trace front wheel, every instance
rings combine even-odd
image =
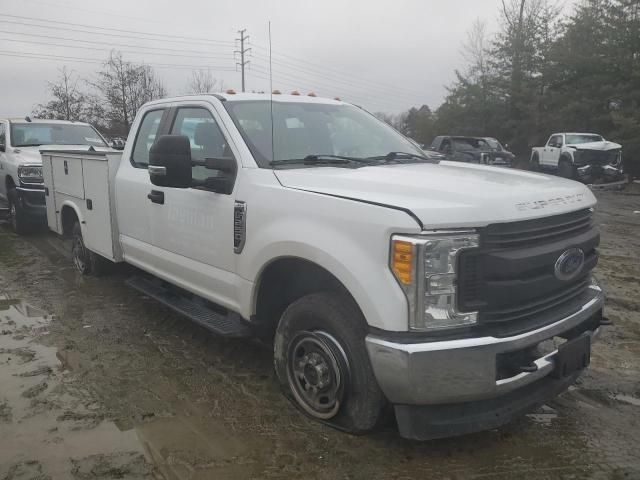
[[[561,159],[558,168],[558,175],[564,178],[571,179],[577,179],[577,174],[575,166],[569,160],[565,159]]]
[[[282,316],[277,329],[274,342],[274,364],[276,373],[283,392],[296,406],[309,416],[320,420],[334,427],[353,433],[364,433],[374,428],[378,422],[385,402],[384,396],[378,386],[371,367],[365,345],[366,328],[362,315],[352,301],[337,293],[323,292],[308,295],[297,300],[288,307]]]
[[[29,227],[25,213],[21,205],[18,193],[15,189],[11,189],[8,193],[9,214],[10,224],[14,232],[20,235],[28,233]]]

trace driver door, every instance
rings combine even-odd
[[[174,188],[153,186],[153,190],[163,192],[163,204],[153,204],[152,222],[153,240],[156,250],[156,263],[166,279],[221,305],[232,308],[236,305],[235,280],[235,258],[233,244],[233,226],[234,196],[210,191],[203,188]],[[206,158],[234,157],[223,133],[216,113],[209,104],[204,103],[176,107],[172,115],[170,134],[187,136],[190,140],[192,160],[202,160]],[[192,166],[193,180],[202,180],[217,175],[216,171],[200,166]]]

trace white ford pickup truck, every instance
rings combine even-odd
[[[152,101],[139,110],[123,152],[42,152],[48,223],[55,232],[73,237],[73,258],[82,273],[97,272],[107,260],[132,264],[141,272],[129,284],[222,336],[259,336],[273,342],[275,370],[285,395],[304,413],[339,429],[360,433],[374,429],[387,405],[392,405],[401,435],[412,440],[444,437],[497,427],[565,390],[589,363],[591,346],[603,323],[603,292],[591,274],[598,257],[599,233],[593,221],[594,196],[583,184],[545,175],[427,158],[415,144],[359,107],[335,100],[291,95],[241,94],[231,92]]]
[[[586,181],[593,181],[597,179],[603,179],[607,181],[614,181],[623,179],[622,146],[619,144],[605,140],[601,135],[589,133],[557,133],[550,136],[545,147],[533,147],[530,161],[533,170],[551,171],[565,178]]]

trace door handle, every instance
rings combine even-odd
[[[152,190],[147,196],[147,198],[152,201],[151,202],[159,204],[164,204],[164,192],[155,190]]]

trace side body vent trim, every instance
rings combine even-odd
[[[246,222],[247,206],[245,202],[236,200],[234,207],[234,252],[237,254],[241,253],[244,247],[246,240]]]

